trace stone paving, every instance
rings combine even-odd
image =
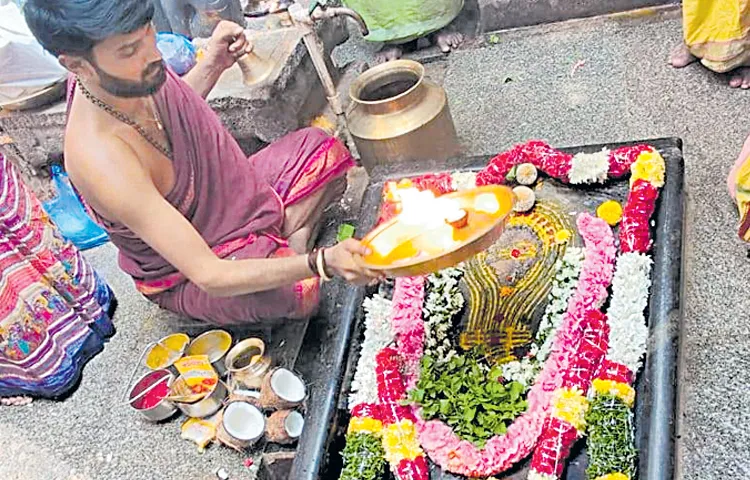
[[[670,50],[681,38],[679,11],[673,10],[646,17],[621,16],[503,32],[494,45],[457,51],[436,67],[449,95],[453,116],[468,154],[491,154],[533,137],[561,146],[674,136],[683,138],[689,204],[687,221],[681,387],[682,422],[678,466],[685,480],[735,479],[750,478],[750,406],[745,385],[750,381],[750,317],[743,308],[749,304],[744,294],[750,290],[750,265],[746,248],[735,236],[736,215],[725,192],[725,177],[749,131],[743,120],[750,93],[727,88],[726,80],[695,65],[678,72],[665,64]],[[10,480],[169,479],[202,480],[222,465],[237,479],[250,478],[238,454],[214,446],[201,456],[192,444],[179,439],[179,422],[153,426],[139,421],[122,401],[123,388],[136,357],[149,342],[179,327],[176,319],[164,315],[137,295],[128,279],[117,270],[114,247],[107,246],[86,254],[115,289],[121,304],[115,320],[119,330],[105,350],[86,367],[81,387],[63,403],[38,401],[24,408],[0,408],[0,478]],[[339,58],[352,58],[373,52],[356,46],[342,48]]]

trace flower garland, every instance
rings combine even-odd
[[[590,154],[584,153],[579,153],[573,156],[568,174],[569,180],[571,184],[589,184],[602,183],[607,180],[609,169],[609,150],[605,149],[600,152]]]
[[[344,464],[340,480],[376,480],[382,477],[385,467],[384,452],[381,443],[382,423],[380,419],[378,400],[378,389],[376,371],[376,354],[393,341],[394,337],[391,327],[392,302],[377,294],[363,301],[365,313],[365,332],[349,398],[349,407],[353,413],[347,430],[345,447],[342,455]]]
[[[359,358],[352,383],[349,399],[349,408],[351,409],[360,404],[371,404],[377,402],[377,385],[375,375],[375,358],[378,352],[394,341],[394,335],[391,328],[391,320],[392,302],[377,294],[364,300],[363,305],[365,312],[365,330]]]
[[[397,351],[404,363],[404,377],[407,389],[413,389],[419,378],[420,364],[424,348],[425,325],[422,319],[422,311],[424,303],[424,277],[403,277],[397,279],[393,299],[393,313],[391,325],[396,337]]]
[[[352,417],[349,424],[346,437],[346,445],[342,453],[343,461],[343,469],[339,480],[378,480],[382,478],[385,472],[385,452],[382,445],[381,437],[383,429],[383,425],[380,419],[380,409],[378,405],[362,403],[355,407],[352,412]]]
[[[391,470],[399,480],[429,480],[428,466],[417,436],[416,420],[410,407],[405,406],[401,403],[406,397],[406,389],[405,380],[401,372],[402,366],[402,360],[399,354],[395,349],[388,347],[377,354],[377,366],[376,370],[378,385],[378,393],[380,404],[380,411],[383,428],[382,438],[385,457],[391,466]]]
[[[644,145],[622,147],[611,151],[605,151],[593,156],[585,154],[578,154],[576,162],[577,166],[573,169],[573,155],[558,151],[541,141],[530,141],[513,148],[494,157],[482,171],[478,173],[476,179],[477,185],[500,184],[505,183],[505,178],[515,166],[525,163],[530,163],[549,176],[557,179],[565,183],[574,183],[569,176],[572,170],[576,183],[588,183],[584,180],[596,178],[603,182],[609,179],[622,177],[631,171],[631,166],[642,152],[653,152],[652,146]],[[605,174],[601,170],[605,164],[598,158],[606,152],[608,164],[608,170]],[[591,166],[586,165],[587,158],[591,162]]]
[[[568,302],[575,290],[581,270],[584,257],[582,248],[576,247],[568,247],[563,257],[555,267],[556,274],[548,298],[548,302],[538,328],[528,356],[520,360],[513,361],[502,364],[503,378],[507,381],[516,381],[529,388],[534,383],[551,351],[555,333],[562,323],[567,308]]]
[[[633,426],[633,414],[630,406],[623,402],[618,396],[597,392],[586,415],[586,420],[589,425],[588,430],[588,448],[589,464],[587,470],[588,477],[596,480],[615,479],[627,480],[634,478],[637,453],[634,443]]]
[[[416,426],[422,446],[442,469],[469,476],[488,476],[508,468],[528,454],[539,440],[534,462],[542,471],[534,469],[528,478],[539,479],[557,478],[569,448],[589,421],[590,452],[613,451],[590,443],[604,441],[594,433],[598,431],[602,399],[615,399],[627,407],[634,402],[633,373],[640,367],[642,330],[630,330],[631,337],[624,338],[619,318],[628,317],[630,327],[643,324],[635,313],[638,305],[643,304],[639,314],[642,319],[650,283],[650,260],[646,255],[651,246],[649,219],[654,211],[658,190],[664,183],[664,163],[658,152],[644,145],[575,156],[556,151],[544,143],[534,141],[514,148],[497,156],[476,177],[476,184],[504,183],[506,175],[518,164],[530,163],[547,174],[567,183],[596,183],[631,173],[631,188],[620,226],[620,243],[622,255],[618,258],[614,283],[623,286],[614,287],[612,305],[609,310],[609,320],[598,310],[606,299],[608,282],[600,282],[604,278],[612,279],[614,247],[598,251],[602,257],[613,256],[604,264],[584,264],[576,294],[570,299],[569,308],[552,344],[552,351],[528,397],[530,409],[510,426],[505,435],[492,437],[481,451],[468,442],[461,442],[446,424],[434,420],[424,423],[418,416],[411,420],[403,406],[393,407],[403,419],[392,422],[400,425],[391,439],[401,438],[413,447],[412,427]],[[406,379],[412,386],[419,377],[414,361],[421,350],[414,340],[425,337],[424,327],[419,330],[417,313],[402,299],[398,310],[394,297],[394,321],[400,324],[399,352],[403,352],[406,360]],[[414,186],[440,194],[466,187],[470,177],[449,181],[450,174],[437,174],[411,180]],[[611,462],[598,471],[599,480],[627,479],[633,473],[625,467]],[[414,278],[403,284],[413,292],[403,296],[413,301],[424,300],[424,279],[417,280],[419,287],[410,286]],[[601,228],[589,214],[578,218],[581,234]],[[632,439],[632,419],[620,423],[619,438]],[[396,213],[397,207],[386,199],[381,212],[381,221]],[[617,291],[625,292],[629,294],[616,309]],[[631,252],[644,255],[645,260],[623,255]],[[591,402],[584,394],[590,388],[596,394]],[[397,450],[395,443],[383,444],[388,448]],[[595,461],[593,454],[590,461],[589,474]],[[606,344],[610,326],[612,341]],[[398,458],[386,452],[392,462]],[[586,261],[590,258],[588,243]],[[623,420],[619,412],[614,418]],[[598,374],[591,382],[594,370]]]
[[[614,259],[614,249],[606,248],[607,238],[600,242],[603,221],[594,218],[587,214],[582,214],[577,222],[585,243],[585,256],[576,293],[572,298],[562,326],[557,332],[555,346],[537,381],[528,393],[529,409],[507,428],[505,435],[497,435],[487,441],[484,448],[480,450],[470,442],[460,439],[447,424],[439,420],[432,420],[418,424],[422,446],[432,460],[444,470],[471,477],[490,476],[507,469],[531,453],[542,431],[553,391],[561,385],[562,374],[567,370],[570,359],[576,354],[567,350],[577,345],[576,340],[582,320],[572,315],[571,309],[582,303],[600,305],[606,298],[606,287],[599,289],[599,277],[609,269]],[[614,241],[610,230],[609,241]]]
[[[532,459],[531,472],[556,478],[561,475],[565,461],[575,440],[583,434],[588,403],[586,396],[592,376],[606,353],[608,332],[605,317],[599,310],[608,296],[607,289],[612,280],[616,250],[612,230],[604,221],[583,213],[576,222],[587,247],[583,270],[576,290],[569,302],[566,324],[569,328],[558,333],[553,348],[553,356],[549,359],[554,361],[555,355],[566,364],[559,371],[563,372],[562,378],[551,379],[542,375],[536,382],[559,381],[553,393],[552,407]]]
[[[644,314],[648,301],[652,260],[648,254],[652,246],[650,224],[659,190],[664,185],[665,167],[664,159],[655,150],[642,150],[631,167],[630,190],[627,203],[624,209],[620,233],[621,254],[618,258],[612,286],[612,297],[608,311],[610,334],[609,348],[605,359],[600,366],[592,383],[594,394],[587,417],[590,431],[588,444],[589,464],[587,470],[589,477],[599,480],[629,480],[635,477],[637,455],[633,431],[633,408],[635,397],[633,383],[647,349],[648,331]]]
[[[423,309],[424,327],[425,331],[424,354],[433,357],[439,363],[447,362],[457,354],[449,338],[449,332],[453,324],[453,319],[463,308],[465,304],[465,299],[459,288],[459,281],[464,272],[459,268],[449,268],[427,276],[426,295]]]

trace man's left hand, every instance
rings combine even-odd
[[[252,51],[253,47],[252,43],[247,39],[241,26],[235,23],[223,20],[217,24],[211,37],[206,52],[206,60],[215,67],[223,71],[230,67],[242,56]]]

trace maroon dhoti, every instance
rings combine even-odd
[[[168,80],[154,98],[172,143],[175,185],[165,198],[188,219],[219,257],[233,259],[264,258],[294,255],[282,235],[284,209],[316,193],[329,182],[342,176],[354,163],[349,152],[339,141],[316,129],[304,129],[288,135],[248,159],[206,102],[170,71]],[[318,304],[319,283],[317,279],[310,279],[279,288],[246,295],[222,298],[210,296],[188,280],[149,246],[122,224],[102,220],[114,244],[120,249],[120,267],[133,277],[140,292],[166,309],[215,324],[237,324],[284,318],[302,318],[310,315]]]

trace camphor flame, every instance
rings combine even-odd
[[[387,195],[390,200],[400,203],[400,212],[398,218],[401,224],[406,227],[397,237],[384,232],[375,239],[371,245],[381,256],[386,256],[404,241],[413,238],[419,245],[420,254],[432,254],[449,249],[455,246],[456,242],[453,237],[453,227],[445,221],[461,216],[463,211],[458,200],[445,197],[438,197],[430,190],[421,191],[408,184],[389,183]],[[429,237],[416,239],[417,234],[430,231]],[[403,238],[407,233],[409,238]]]

